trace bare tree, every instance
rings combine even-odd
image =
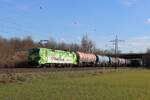
[[[27,51],[28,49],[33,47],[34,45],[34,43],[31,37],[27,37],[21,40],[20,38],[16,38],[15,36],[15,38],[7,39],[0,37],[0,57],[1,55],[0,63],[0,67],[7,67],[11,66],[10,67],[14,65],[16,62],[15,58],[19,58],[19,57],[13,57],[17,52],[17,55],[21,54],[22,51]],[[24,57],[20,57],[20,58],[20,59],[22,58]],[[20,61],[24,61],[22,60],[20,60]]]
[[[78,44],[74,43],[71,43],[73,44],[70,44],[70,50],[73,51],[77,51],[81,48],[80,47]]]
[[[51,37],[48,41],[48,48],[53,49],[57,49],[58,45],[56,41],[52,38]]]
[[[84,52],[93,52],[95,48],[95,43],[90,39],[89,39],[87,34],[83,36],[81,42],[81,50]]]

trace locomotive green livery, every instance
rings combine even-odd
[[[60,64],[77,64],[77,57],[75,52],[72,52],[60,50],[55,50],[44,48],[31,48],[33,49],[29,49],[28,54],[28,62],[31,64],[43,65],[44,64],[57,64],[55,63]]]

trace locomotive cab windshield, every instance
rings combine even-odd
[[[40,50],[39,48],[31,48],[33,49],[29,49],[28,52],[28,60],[30,61],[27,61],[31,64],[38,64],[38,62],[40,58],[39,54]]]

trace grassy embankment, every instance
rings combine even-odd
[[[150,100],[150,70],[128,70],[130,71],[120,72],[116,72],[102,73],[104,74],[97,72],[64,72],[46,73],[14,74],[0,75],[0,100]]]

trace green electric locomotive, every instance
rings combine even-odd
[[[34,65],[50,65],[48,66],[55,65],[62,65],[64,64],[69,65],[73,65],[77,64],[77,57],[75,53],[76,52],[72,52],[60,50],[55,50],[44,48],[31,48],[33,49],[29,49],[28,54],[28,63]]]

